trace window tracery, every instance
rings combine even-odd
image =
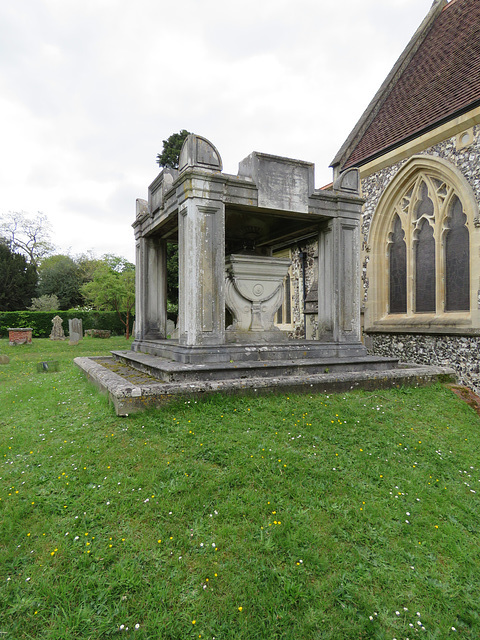
[[[452,186],[446,182],[422,172],[415,177],[398,199],[392,222],[389,243],[389,313],[434,313],[446,311],[469,310],[469,235],[462,203]],[[440,274],[443,274],[444,288],[438,286]],[[409,292],[408,282],[414,283]]]
[[[477,324],[477,292],[474,285],[480,276],[480,271],[471,260],[479,249],[475,220],[478,213],[478,206],[470,186],[457,169],[445,160],[422,155],[412,157],[395,176],[379,200],[371,225],[368,240],[371,250],[368,272],[369,285],[367,301],[366,329],[378,324],[392,327],[401,324],[405,329],[409,324],[419,330],[453,326],[459,321]]]

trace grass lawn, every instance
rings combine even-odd
[[[217,396],[203,402],[181,401],[160,410],[120,419],[72,363],[76,355],[97,355],[125,347],[124,338],[83,340],[78,346],[38,339],[30,346],[9,347],[7,340],[0,340],[0,353],[10,356],[10,364],[0,366],[0,639],[96,640],[110,638],[142,640],[405,639],[480,638],[480,420],[474,411],[445,387],[309,396],[283,395],[253,399]],[[60,370],[37,374],[37,362],[56,359]]]

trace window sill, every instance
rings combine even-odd
[[[418,314],[414,316],[399,315],[397,316],[389,315],[365,327],[364,331],[368,334],[373,333],[406,333],[453,335],[480,335],[480,327],[473,327],[470,313],[466,312],[464,313],[454,313],[438,316],[431,314]]]

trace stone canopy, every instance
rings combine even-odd
[[[360,273],[359,248],[361,205],[358,170],[352,168],[340,175],[330,190],[315,190],[313,163],[254,152],[240,162],[238,175],[223,174],[221,155],[207,139],[190,134],[181,149],[178,170],[164,168],[149,187],[147,200],[138,200],[134,226],[136,242],[136,329],[132,349],[184,363],[203,362],[228,362],[252,357],[252,352],[267,351],[293,352],[295,342],[273,325],[273,317],[282,301],[283,281],[290,261],[274,257],[275,249],[318,233],[318,311],[319,339],[313,348],[315,353],[334,357],[363,355],[365,350],[360,340]],[[168,242],[179,243],[179,291],[178,340],[167,340],[167,293],[166,248]],[[226,306],[233,317],[232,325],[226,327]]]

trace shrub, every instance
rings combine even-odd
[[[28,309],[31,311],[46,311],[48,312],[56,310],[60,308],[58,297],[54,294],[49,295],[43,295],[37,298],[32,298],[32,305]]]

